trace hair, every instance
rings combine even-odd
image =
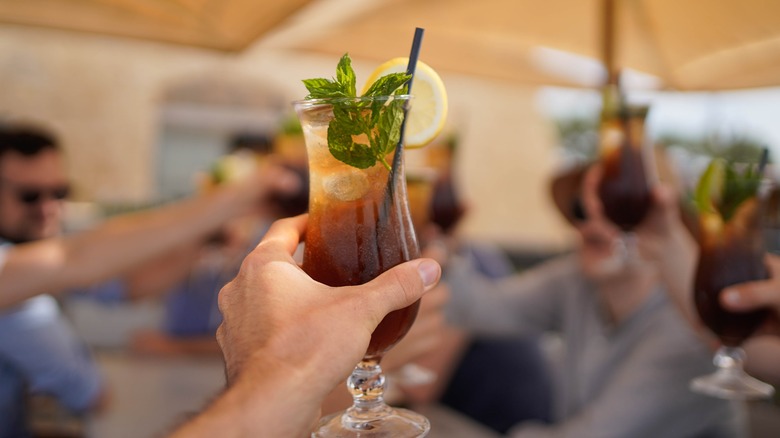
[[[60,151],[60,146],[55,136],[50,132],[42,128],[26,125],[4,125],[0,124],[0,160],[7,152],[15,152],[28,157],[37,155],[44,151],[49,150]]]
[[[230,153],[242,150],[249,150],[256,153],[266,155],[273,152],[273,140],[269,135],[258,133],[252,133],[246,132],[236,134],[229,140],[228,151]]]

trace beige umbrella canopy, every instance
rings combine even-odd
[[[545,49],[555,49],[599,60],[605,60],[604,21],[605,0],[389,0],[341,25],[331,27],[310,39],[289,44],[292,49],[339,54],[349,51],[352,56],[379,61],[407,54],[414,26],[427,28],[421,58],[438,69],[526,83],[598,86],[605,78],[581,82],[571,79],[571,71],[560,74],[546,68]],[[659,77],[666,88],[689,90],[731,89],[780,85],[780,0],[614,0],[613,63],[616,68],[627,67]]]
[[[0,23],[39,26],[136,38],[228,51],[237,51],[245,48],[260,36],[309,3],[309,0],[138,0],[0,0]]]

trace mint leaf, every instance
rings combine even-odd
[[[399,88],[407,83],[411,76],[404,73],[392,73],[381,77],[374,82],[364,94],[364,96],[381,96],[394,94]]]
[[[349,97],[356,97],[356,77],[351,65],[351,60],[347,54],[344,54],[337,65],[337,73],[336,80],[341,85],[342,89]]]
[[[401,127],[404,116],[402,104],[404,103],[400,101],[393,101],[388,105],[384,111],[380,111],[379,121],[379,125],[385,128],[378,130],[377,137],[378,152],[381,156],[385,156],[393,151],[400,139]]]
[[[350,97],[344,93],[341,86],[336,82],[322,78],[313,79],[303,80],[304,84],[309,91],[309,95],[307,95],[306,99],[317,99],[346,97]]]
[[[335,79],[314,78],[303,81],[310,94],[305,99],[344,99],[331,102],[334,118],[329,124],[327,137],[330,152],[338,160],[354,167],[364,169],[374,166],[378,161],[389,170],[390,166],[385,157],[392,152],[400,139],[400,129],[403,121],[405,100],[390,99],[384,100],[362,100],[350,99],[356,97],[356,79],[349,55],[345,53],[340,60],[337,66]],[[363,97],[391,96],[405,93],[407,89],[405,85],[412,76],[402,73],[393,73],[382,77],[369,87]],[[358,143],[362,139],[367,143]]]
[[[762,176],[755,166],[750,166],[741,173],[736,169],[735,164],[730,162],[726,164],[725,173],[725,179],[719,209],[724,220],[729,221],[742,203],[756,195],[761,182]]]
[[[336,118],[330,122],[327,134],[329,150],[335,158],[354,167],[362,169],[370,168],[375,165],[377,160],[376,155],[369,145],[354,142],[353,137],[355,130],[355,125],[352,120],[345,118]]]

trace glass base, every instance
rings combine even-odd
[[[430,423],[424,416],[408,410],[399,408],[391,408],[389,412],[379,418],[362,422],[353,420],[343,412],[323,418],[311,436],[318,438],[352,437],[369,438],[403,438],[424,437],[430,432]]]
[[[774,388],[770,385],[760,381],[748,375],[740,370],[728,369],[721,369],[709,375],[696,378],[690,382],[690,389],[695,392],[706,395],[726,399],[751,400],[770,398],[774,393]]]

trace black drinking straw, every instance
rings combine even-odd
[[[762,153],[759,161],[758,170],[759,175],[763,175],[765,168],[768,163],[769,155],[769,151],[767,147],[762,148]]]
[[[413,42],[410,54],[406,72],[411,77],[407,83],[407,94],[411,94],[414,76],[424,33],[424,29],[417,27],[415,31]],[[401,126],[400,136],[394,154],[393,161],[390,173],[389,182],[390,193],[393,192],[395,181],[395,174],[403,155],[405,128],[409,106],[408,100],[404,106],[404,117]]]
[[[401,235],[406,235],[404,228],[407,225],[402,218],[403,214],[402,210],[398,208],[393,199],[396,186],[396,180],[401,179],[404,175],[397,175],[398,169],[403,159],[404,139],[405,128],[409,106],[408,100],[403,107],[404,117],[400,129],[400,136],[394,152],[393,161],[389,174],[388,181],[386,188],[386,194],[378,219],[382,222],[390,220],[389,214],[394,211],[397,224],[400,229]],[[424,29],[420,28],[416,28],[406,73],[412,76],[407,83],[407,94],[411,94],[411,90],[422,40]],[[407,245],[402,245],[403,256],[404,260],[411,260],[413,255]],[[377,225],[377,233],[381,227]]]

